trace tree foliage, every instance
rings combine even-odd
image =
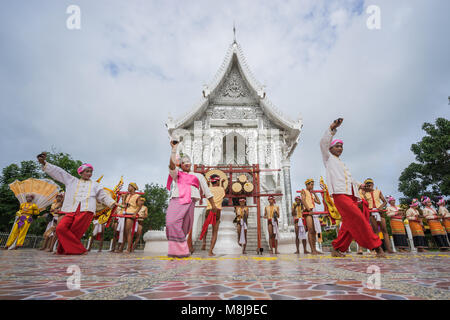
[[[9,232],[15,219],[15,214],[19,208],[19,203],[14,194],[9,188],[9,184],[17,180],[22,181],[31,178],[44,178],[51,179],[49,176],[42,172],[40,165],[36,160],[29,160],[20,162],[20,165],[13,163],[2,169],[2,174],[0,178],[0,232]],[[47,161],[60,167],[72,174],[77,175],[76,169],[83,163],[79,160],[73,160],[69,154],[63,153],[47,153]],[[40,235],[44,232],[47,224],[45,219],[39,217],[32,223],[28,232],[28,233]],[[61,188],[65,187],[60,183],[55,181]],[[46,214],[45,210],[42,214]]]
[[[168,200],[169,194],[166,188],[157,184],[150,183],[145,185],[144,194],[145,199],[146,197],[145,205],[148,209],[148,218],[144,220],[143,226],[143,230],[144,234],[147,230],[157,230],[162,229],[165,225],[165,215],[168,204]]]
[[[429,196],[434,202],[438,196],[448,196],[450,193],[450,166],[449,162],[450,158],[450,121],[444,118],[437,118],[435,124],[425,123],[421,127],[426,133],[421,141],[411,146],[411,150],[415,155],[416,162],[411,163],[408,167],[404,169],[400,176],[398,190],[404,194],[406,197],[401,199],[402,203],[408,202],[413,198],[419,198],[424,195]]]

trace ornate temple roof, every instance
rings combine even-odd
[[[177,119],[169,118],[166,124],[170,134],[174,129],[185,128],[189,126],[204,113],[210,104],[211,99],[220,88],[233,66],[236,65],[253,96],[266,116],[279,127],[285,131],[288,136],[287,138],[292,142],[292,152],[297,143],[302,127],[302,121],[301,117],[293,121],[284,116],[271,101],[267,98],[264,86],[258,82],[250,70],[240,45],[235,40],[229,47],[223,62],[212,81],[204,87],[200,101],[187,113]]]

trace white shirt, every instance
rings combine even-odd
[[[111,208],[115,202],[105,191],[100,184],[91,180],[85,180],[74,177],[59,167],[46,162],[45,166],[42,167],[43,171],[47,173],[52,178],[64,184],[66,188],[64,202],[61,211],[66,212],[76,212],[79,203],[81,202],[80,211],[89,211],[94,213],[96,212],[97,200],[102,203]]]
[[[207,182],[205,178],[202,174],[193,172],[192,171],[188,173],[197,177],[199,181],[199,185],[206,199],[213,197],[213,196],[210,190]],[[169,170],[169,174],[173,179],[171,187],[171,192],[170,199],[172,198],[179,197],[178,185],[177,182],[178,168],[173,169],[175,170]],[[191,185],[191,198],[195,200],[199,200],[201,198],[199,189]]]
[[[326,170],[327,180],[329,192],[331,194],[343,194],[352,195],[352,189],[354,197],[360,198],[358,190],[361,183],[353,179],[351,173],[342,161],[336,156],[330,153],[329,149],[332,139],[336,132],[336,129],[332,131],[328,128],[320,142],[320,146],[322,154],[323,160]]]
[[[436,219],[438,218],[437,213],[435,209],[431,207],[425,207],[423,210],[423,216],[428,220],[432,219]]]
[[[409,220],[419,221],[419,211],[417,209],[410,207],[406,212],[406,218]]]
[[[439,206],[439,210],[438,211],[441,216],[445,218],[450,218],[450,214],[446,207],[442,206]]]
[[[392,217],[396,216],[399,212],[400,209],[402,209],[398,206],[391,206],[391,205],[387,207],[387,211],[386,214],[388,217]]]

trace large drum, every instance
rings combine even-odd
[[[245,174],[241,174],[243,175],[238,176],[238,181],[243,184],[247,182],[247,176]]]
[[[234,182],[232,185],[232,189],[233,193],[238,194],[242,192],[243,188],[242,189],[242,184],[239,182]]]
[[[248,193],[249,193],[253,192],[254,188],[253,184],[250,182],[246,182],[243,187],[245,192]]]

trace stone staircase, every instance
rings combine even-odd
[[[257,229],[256,208],[250,208],[248,221],[247,240],[246,252],[249,254],[256,254],[257,247]],[[263,249],[263,254],[267,254],[269,251],[269,247],[264,234],[263,228],[261,228],[261,246]],[[206,238],[206,252],[209,250],[211,241],[212,231],[212,227],[210,224]],[[195,253],[204,252],[205,251],[201,251],[203,240],[198,240],[194,242]],[[221,229],[224,222],[221,218],[221,224],[219,228],[218,237],[216,244],[216,248],[221,236]],[[222,210],[232,211],[234,212],[233,208],[229,207]],[[237,244],[237,231],[235,231],[234,240]],[[265,223],[265,220],[261,218],[261,223]]]

